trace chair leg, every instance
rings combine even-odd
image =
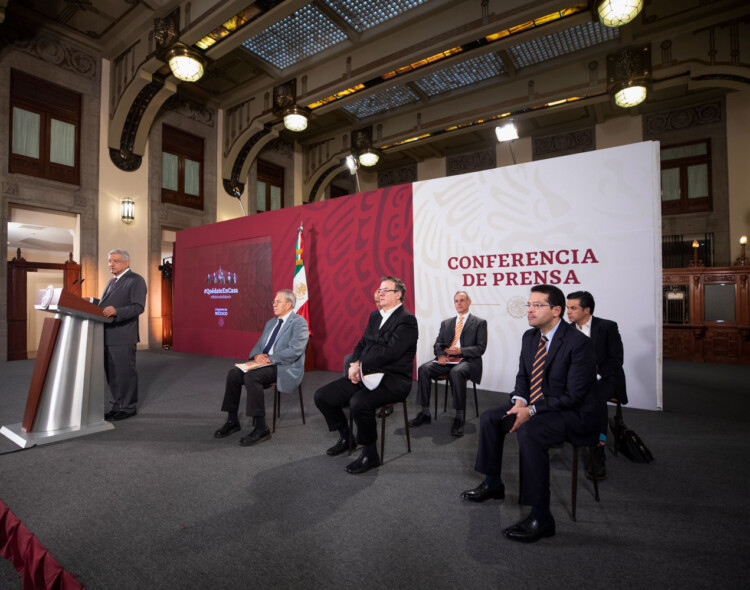
[[[280,412],[280,398],[277,386],[274,386],[274,396],[273,411],[272,430],[275,434],[275,429],[277,417],[277,412]]]
[[[444,404],[444,413],[447,413],[447,402],[450,384],[449,379],[446,379],[445,387]]]
[[[434,413],[435,419],[437,419],[438,413],[438,382],[435,378],[434,383],[434,392],[435,408]]]
[[[476,385],[473,381],[472,384],[473,388],[475,403],[476,416],[478,419],[479,415],[478,401]]]
[[[578,471],[578,447],[573,446],[573,451],[572,479],[572,520],[576,523],[576,515],[577,493]]]
[[[300,404],[301,413],[303,424],[303,425],[306,424],[305,418],[304,407],[301,385],[298,388]]]
[[[385,434],[386,412],[382,410],[381,415],[381,429],[380,444],[380,457],[381,465],[384,461],[384,450]]]
[[[410,433],[408,421],[406,399],[403,402],[403,411],[404,417],[405,429],[407,440],[407,444],[408,452],[411,453],[410,437]]]
[[[351,455],[353,448],[354,443],[353,426],[353,418],[351,408],[349,408],[349,455]]]

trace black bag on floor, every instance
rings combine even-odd
[[[609,420],[614,439],[616,450],[624,455],[633,462],[640,463],[649,463],[654,461],[654,457],[643,441],[632,429],[628,428],[622,420],[618,421],[614,417]]]

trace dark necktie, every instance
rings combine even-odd
[[[536,353],[532,369],[530,393],[530,403],[532,404],[543,397],[542,388],[542,382],[547,351],[546,346],[547,339],[543,334],[540,340],[538,349]]]
[[[117,278],[112,278],[109,282],[101,298],[102,299],[107,295],[116,282]]]
[[[268,354],[272,347],[279,332],[283,322],[283,320],[278,318],[278,322],[271,335],[263,350],[263,354]]]

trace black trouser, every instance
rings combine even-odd
[[[239,407],[242,385],[244,384],[247,391],[246,416],[258,417],[265,416],[265,406],[264,389],[277,380],[277,366],[269,365],[243,373],[239,368],[234,367],[227,373],[225,392],[221,410],[228,412],[237,412]]]

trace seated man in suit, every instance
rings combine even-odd
[[[618,400],[623,404],[627,403],[626,383],[623,367],[623,346],[617,323],[613,321],[593,316],[595,305],[593,295],[586,291],[577,291],[567,295],[567,319],[583,333],[591,338],[596,356],[597,366],[597,382],[594,390],[602,405],[599,445],[595,449],[593,464],[589,465],[586,474],[590,478],[604,479],[606,475],[606,464],[605,446],[608,420],[607,401]]]
[[[413,427],[431,423],[430,406],[431,379],[447,374],[452,392],[455,416],[451,429],[452,436],[463,436],[466,401],[466,380],[470,379],[475,383],[480,383],[482,375],[482,356],[486,350],[487,340],[487,321],[469,313],[471,299],[466,291],[458,291],[454,296],[454,306],[458,315],[442,322],[434,346],[435,360],[431,360],[421,365],[418,370],[418,402],[422,408],[419,414],[408,423]]]
[[[517,432],[521,464],[522,489],[520,503],[532,506],[530,514],[522,521],[504,530],[505,537],[515,541],[532,542],[555,535],[555,523],[550,510],[549,448],[567,441],[577,445],[590,444],[590,439],[596,435],[599,422],[600,404],[593,394],[596,361],[591,340],[561,320],[566,298],[560,289],[551,285],[532,286],[527,306],[527,319],[531,328],[523,334],[518,373],[510,402],[481,414],[479,444],[475,466],[476,470],[486,475],[485,479],[477,488],[462,492],[462,498],[479,503],[490,498],[503,499],[505,491],[501,476],[503,445],[506,431]]]
[[[139,316],[144,310],[146,301],[147,287],[144,279],[130,269],[130,258],[127,251],[115,249],[108,253],[108,267],[114,278],[110,280],[101,298],[92,301],[103,308],[102,312],[104,316],[114,318],[112,322],[104,325],[104,353],[105,371],[110,393],[110,410],[105,413],[105,419],[109,421],[119,421],[135,416],[138,397],[138,376],[136,370],[136,347],[139,340]]]
[[[276,381],[279,391],[292,392],[301,384],[304,372],[305,352],[309,336],[307,320],[293,312],[296,300],[293,290],[283,289],[277,292],[272,304],[275,317],[268,321],[259,340],[249,354],[250,364],[261,366],[244,372],[239,367],[232,367],[227,376],[222,411],[226,411],[228,415],[226,423],[214,433],[215,438],[222,438],[240,430],[238,411],[243,382],[247,391],[246,415],[253,417],[253,429],[247,436],[240,439],[241,446],[252,446],[270,439],[272,434],[265,421],[265,404],[264,389]]]
[[[356,442],[364,447],[361,456],[346,467],[346,471],[353,474],[363,473],[381,464],[376,445],[377,437],[376,410],[386,404],[403,401],[410,393],[418,334],[417,319],[403,307],[405,288],[403,281],[394,277],[382,277],[379,290],[381,310],[371,314],[365,332],[353,352],[347,378],[343,377],[322,387],[315,392],[315,403],[325,418],[330,431],[339,431],[339,441],[325,452],[331,456],[342,454],[349,449],[349,426],[343,408],[348,405],[357,429]]]

